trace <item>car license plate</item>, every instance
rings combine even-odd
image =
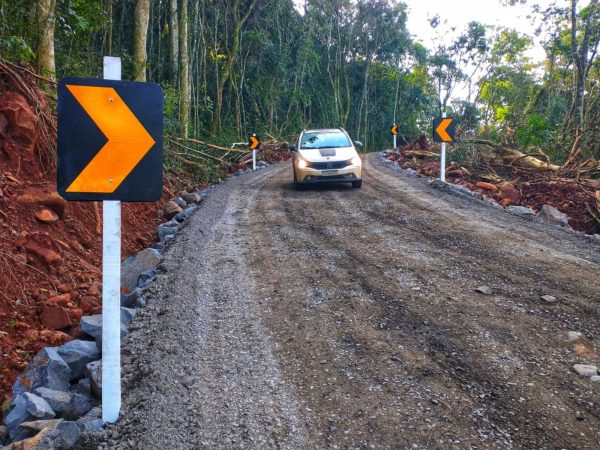
[[[337,175],[339,171],[337,170],[322,170],[321,172],[323,176],[326,176]]]

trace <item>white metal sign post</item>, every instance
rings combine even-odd
[[[114,423],[118,420],[121,404],[120,347],[121,336],[120,331],[120,302],[121,216],[121,202],[113,200],[103,200],[103,254],[102,265],[103,269],[102,322],[102,421]],[[121,80],[121,59],[117,57],[104,57],[103,64],[103,79]]]
[[[252,166],[253,164],[252,170],[255,171],[256,171],[256,149],[253,149],[252,152]]]
[[[446,156],[446,142],[442,142],[441,145],[441,152],[440,173],[440,179],[445,182],[445,178]],[[442,114],[442,118],[446,118],[446,113],[445,108]]]

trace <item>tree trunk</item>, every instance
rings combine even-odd
[[[177,86],[178,74],[179,48],[178,44],[179,36],[179,24],[177,0],[170,0],[170,67],[171,79],[173,86]]]
[[[135,8],[134,25],[134,51],[133,55],[134,63],[134,81],[146,81],[146,74],[147,52],[146,47],[148,30],[150,7],[150,0],[138,0]]]
[[[252,11],[257,1],[258,0],[252,0],[245,14],[240,18],[234,22],[234,26],[232,40],[232,47],[229,53],[229,55],[223,67],[217,86],[215,98],[215,106],[211,128],[211,132],[214,136],[218,133],[221,123],[221,115],[223,99],[223,92],[225,85],[228,80],[239,49],[240,34],[242,28]],[[233,7],[233,11],[234,17],[237,17],[237,13],[239,8],[240,0],[235,0]]]
[[[181,94],[180,111],[180,119],[182,127],[183,136],[187,138],[189,134],[190,100],[189,64],[188,43],[188,0],[182,0],[181,5],[179,20],[179,74]]]
[[[37,52],[37,72],[41,75],[54,79],[55,75],[55,61],[54,40],[55,18],[55,12],[56,0],[39,0],[37,4],[36,21],[38,25]]]

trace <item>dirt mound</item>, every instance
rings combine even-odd
[[[15,377],[28,363],[37,351],[47,345],[59,345],[81,334],[78,325],[81,315],[100,312],[101,305],[101,222],[101,204],[82,202],[66,202],[56,192],[54,161],[55,144],[56,138],[54,120],[38,88],[29,80],[25,70],[17,83],[13,80],[16,69],[12,69],[12,75],[2,71],[0,66],[0,349],[0,403],[8,395]],[[123,203],[122,223],[123,257],[133,254],[156,241],[156,227],[162,220],[158,203]],[[9,92],[11,82],[15,90]]]

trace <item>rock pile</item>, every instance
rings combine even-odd
[[[0,445],[8,445],[1,450],[22,448],[41,449],[51,448],[68,449],[74,445],[82,433],[100,429],[104,425],[101,417],[102,373],[101,366],[102,336],[102,314],[80,316],[79,321],[83,337],[59,346],[43,348],[24,371],[19,375],[12,388],[12,397],[2,405],[3,424],[0,428]],[[121,337],[126,337],[131,323],[138,309],[145,306],[144,289],[156,276],[165,245],[174,240],[175,234],[196,210],[206,192],[184,193],[166,204],[163,212],[171,221],[160,225],[157,231],[160,242],[121,262]],[[68,297],[63,299],[56,297],[55,303],[68,302]],[[100,291],[101,284],[89,288]],[[47,320],[63,320],[59,316]]]

